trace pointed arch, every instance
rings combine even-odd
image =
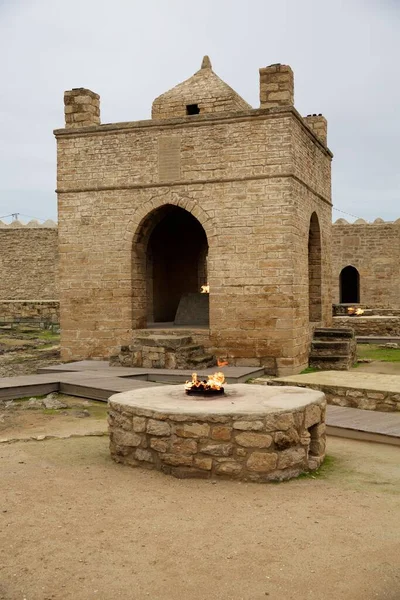
[[[339,277],[340,299],[340,303],[349,304],[355,304],[360,303],[360,278],[358,270],[353,265],[349,265],[344,267],[340,273]]]
[[[319,222],[317,214],[313,211],[310,220],[308,243],[308,271],[309,293],[309,322],[320,322],[322,319],[322,277],[321,254],[321,235]]]
[[[200,286],[206,283],[207,271],[208,237],[205,230],[199,219],[189,211],[174,204],[167,203],[151,210],[140,222],[133,237],[132,252],[132,280],[133,284],[132,297],[133,329],[147,327],[148,322],[169,323],[173,322],[181,298],[186,294],[200,291]]]

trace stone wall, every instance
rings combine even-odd
[[[373,336],[377,337],[384,336],[400,336],[400,316],[379,316],[357,317],[337,317],[333,317],[333,327],[346,328],[351,327],[354,331],[356,336]]]
[[[181,207],[195,216],[205,230],[208,243],[208,275],[210,287],[210,333],[216,356],[227,357],[231,364],[264,365],[272,373],[296,372],[307,366],[310,338],[308,289],[308,243],[311,215],[316,213],[321,233],[321,324],[330,325],[330,232],[331,228],[330,175],[331,153],[291,105],[238,112],[218,112],[190,117],[57,130],[61,298],[62,354],[64,360],[109,356],[131,341],[133,329],[145,328],[148,315],[146,293],[146,247],[149,233],[157,221],[157,212],[167,205]]]
[[[15,222],[8,226],[0,222],[0,275],[1,279],[0,292],[0,301],[17,300],[41,301],[58,299],[58,240],[57,229],[51,221],[48,226],[30,226]]]
[[[343,268],[350,265],[358,269],[360,281],[360,304],[373,308],[378,307],[400,308],[400,220],[393,222],[384,222],[380,219],[376,219],[374,223],[366,223],[363,219],[359,219],[352,224],[340,218],[332,227],[332,302],[335,304],[340,302],[340,274]]]
[[[29,322],[33,321],[38,323],[51,324],[59,324],[59,301],[28,301],[12,300],[10,301],[0,301],[0,323],[12,323]]]

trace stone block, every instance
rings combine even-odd
[[[274,435],[274,439],[275,447],[279,450],[283,450],[298,444],[300,440],[298,433],[293,427],[285,432],[276,432]]]
[[[233,461],[226,461],[228,462],[217,463],[216,467],[215,468],[215,473],[223,475],[223,474],[230,475],[238,475],[242,472],[243,468],[243,465],[237,462]]]
[[[204,438],[209,437],[210,431],[210,426],[206,423],[186,423],[186,424],[175,426],[175,434],[181,437],[200,438]]]
[[[159,436],[163,436],[170,435],[171,431],[170,425],[164,421],[160,421],[153,419],[149,419],[147,425],[147,433],[153,435]]]
[[[306,407],[305,414],[305,428],[309,429],[308,428],[320,422],[321,420],[321,408],[317,405],[311,405]]]
[[[266,473],[272,471],[276,468],[277,462],[277,453],[269,453],[253,452],[249,457],[246,464],[249,471],[253,471],[259,473]]]
[[[266,416],[265,421],[265,430],[270,432],[280,430],[284,431],[289,429],[294,426],[294,418],[292,413],[282,413],[282,414]]]
[[[264,429],[264,425],[263,421],[257,420],[253,421],[238,421],[234,422],[233,427],[233,429],[246,431],[251,430],[259,431]]]
[[[146,427],[146,419],[142,417],[133,417],[132,420],[132,427],[134,432],[140,433],[145,431]]]
[[[203,457],[194,457],[194,466],[200,469],[205,470],[211,470],[212,468],[212,462],[213,462],[211,458]]]
[[[235,440],[239,445],[250,448],[268,448],[272,443],[272,436],[267,434],[258,433],[250,432],[244,432],[236,435]]]
[[[211,434],[211,439],[219,441],[228,441],[231,439],[232,431],[232,427],[221,425],[216,425],[212,427]]]
[[[291,448],[278,453],[278,468],[283,469],[291,467],[300,466],[304,464],[306,456],[306,452],[304,448]]]
[[[232,454],[233,450],[233,445],[230,443],[222,443],[218,444],[214,443],[206,443],[200,448],[200,452],[211,455],[216,456],[228,456]]]
[[[161,455],[162,460],[166,463],[173,466],[191,466],[193,462],[193,456],[179,455],[172,454],[168,453]]]
[[[142,437],[136,433],[129,431],[115,429],[112,433],[112,441],[117,445],[123,447],[136,447],[140,445],[142,441]]]
[[[150,441],[150,447],[158,452],[162,452],[163,453],[167,451],[169,447],[169,442],[167,439],[155,438],[151,438]]]
[[[135,458],[140,461],[143,461],[151,463],[153,462],[153,457],[151,452],[147,450],[141,449],[143,448],[137,448],[135,452]]]
[[[178,438],[173,440],[171,444],[170,451],[177,454],[196,454],[197,450],[197,442],[192,439],[186,439]]]

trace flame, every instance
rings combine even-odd
[[[359,316],[363,314],[364,312],[364,310],[360,308],[353,307],[349,307],[348,306],[347,311],[349,315],[354,315]]]
[[[185,390],[191,390],[193,387],[198,388],[203,387],[204,391],[217,390],[221,390],[225,381],[225,375],[221,372],[217,372],[207,376],[207,380],[199,380],[197,374],[198,373],[192,373],[192,377],[191,381],[185,381]]]
[[[209,284],[206,284],[201,286],[201,293],[209,293],[210,289],[210,288]]]
[[[217,366],[219,367],[223,367],[228,365],[229,364],[228,361],[221,359],[217,359]]]

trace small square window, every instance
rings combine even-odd
[[[200,113],[200,109],[198,105],[199,104],[189,104],[191,105],[187,105],[186,108],[187,115],[193,115],[198,114]]]

